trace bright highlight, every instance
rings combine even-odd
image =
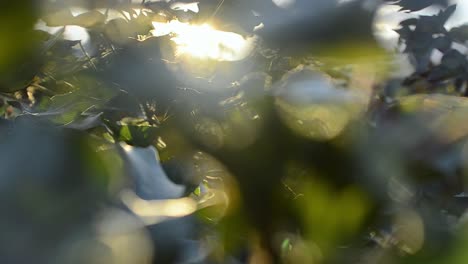
[[[200,25],[192,25],[188,23],[183,23],[177,20],[173,20],[165,23],[157,22],[152,22],[155,29],[151,32],[155,36],[160,36],[169,35],[174,36],[170,39],[176,44],[176,56],[189,55],[196,58],[209,59],[221,61],[236,61],[241,60],[247,57],[253,49],[255,37],[247,38],[247,39],[236,33],[217,30],[206,24]]]

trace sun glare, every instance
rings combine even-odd
[[[177,20],[173,20],[165,23],[159,22],[153,22],[154,29],[151,33],[156,36],[172,35],[171,39],[176,45],[176,56],[189,55],[197,58],[210,59],[221,61],[236,61],[241,60],[248,56],[253,49],[255,37],[247,38],[235,33],[217,30],[206,24],[200,25],[194,25],[187,23],[183,23]]]

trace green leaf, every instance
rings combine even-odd
[[[88,130],[96,127],[102,125],[102,122],[101,117],[103,113],[102,112],[97,114],[86,116],[82,118],[75,120],[71,123],[67,124],[66,127],[69,128],[80,130]]]
[[[152,145],[156,139],[158,133],[158,128],[153,126],[147,125],[122,125],[118,133],[118,140],[123,141],[130,145],[134,146],[145,147]]]

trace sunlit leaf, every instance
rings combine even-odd
[[[312,69],[300,66],[283,77],[283,78],[276,86],[274,91],[277,98],[277,105],[283,118],[284,122],[296,132],[306,137],[323,140],[326,139],[331,139],[339,135],[349,122],[358,116],[366,108],[366,91],[348,90],[341,88],[335,86],[329,77]]]
[[[431,95],[413,95],[401,98],[400,105],[405,112],[418,116],[419,114],[422,120],[429,120],[426,124],[432,131],[440,136],[445,142],[453,142],[468,136],[468,127],[463,121],[468,111],[468,98],[436,94]]]

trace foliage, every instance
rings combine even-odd
[[[313,1],[297,0],[289,6],[277,6],[273,1],[205,1],[187,4],[170,1],[30,1],[5,4],[0,17],[0,189],[3,211],[0,221],[0,263],[431,263],[463,263],[468,259],[463,248],[466,244],[466,216],[467,134],[468,93],[467,24],[449,29],[444,25],[457,8],[446,1]],[[432,5],[443,6],[435,16],[422,15],[400,21],[398,51],[388,52],[379,47],[372,32],[374,15],[384,2],[399,4],[401,13],[417,11]],[[192,25],[208,23],[217,29],[217,36],[230,36],[228,44],[209,35],[200,35],[189,42],[220,41],[211,57],[184,53],[181,29],[160,34],[153,33],[173,18]],[[395,77],[397,52],[407,56],[414,70],[403,77]],[[229,45],[240,39],[226,33],[236,32],[254,48],[240,57]],[[434,61],[434,53],[440,54],[440,61]],[[200,26],[197,33],[208,29]]]

